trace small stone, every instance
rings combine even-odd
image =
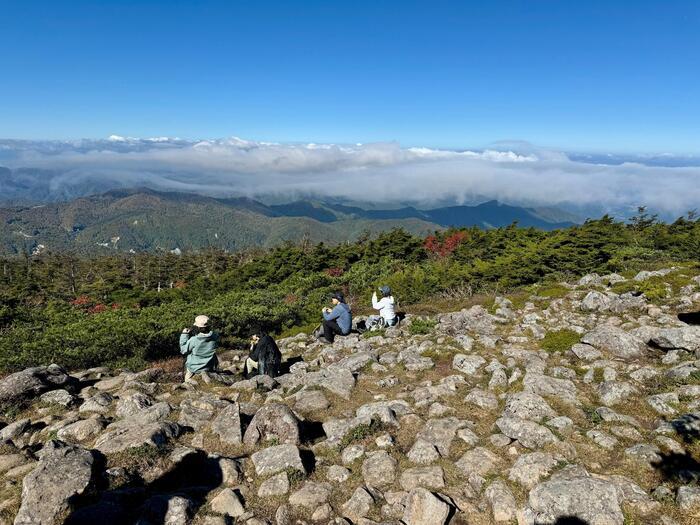
[[[700,487],[687,485],[679,487],[676,498],[676,503],[681,510],[690,513],[690,517],[700,517]]]
[[[290,486],[287,474],[286,472],[280,472],[263,482],[260,486],[257,493],[259,497],[271,497],[284,495],[289,492]]]
[[[223,515],[230,516],[235,518],[245,513],[244,507],[240,497],[233,489],[225,488],[220,492],[211,500],[210,505],[212,511]]]
[[[365,448],[361,445],[351,445],[342,450],[341,459],[344,465],[348,465],[359,459],[363,457],[365,453]]]
[[[493,519],[496,523],[510,522],[516,519],[516,512],[517,504],[514,496],[506,484],[500,480],[495,480],[485,491],[484,496],[491,506]]]
[[[432,444],[422,439],[417,439],[414,444],[407,454],[408,459],[414,463],[419,464],[429,464],[439,460],[440,455],[436,447]]]
[[[251,455],[251,459],[255,467],[257,476],[268,476],[290,468],[295,469],[301,472],[306,472],[300,456],[299,450],[295,445],[287,444],[269,447],[261,450]]]
[[[365,487],[357,487],[350,499],[341,506],[342,515],[356,522],[369,515],[371,510],[375,503],[375,500],[371,493]]]
[[[288,501],[291,506],[301,506],[310,509],[314,509],[328,502],[331,494],[331,485],[327,483],[319,483],[307,481],[302,488],[291,494]]]
[[[342,466],[338,465],[333,465],[328,467],[326,475],[326,480],[336,483],[342,483],[348,480],[350,476],[350,471],[346,468]]]
[[[586,433],[587,437],[601,447],[607,450],[611,450],[618,444],[618,440],[613,437],[605,432],[598,430],[591,430]]]
[[[450,513],[450,509],[449,505],[426,489],[419,487],[412,490],[408,495],[404,514],[402,520],[407,525],[443,525],[446,523]]]
[[[381,487],[393,484],[396,474],[397,461],[385,451],[378,451],[369,454],[362,464],[362,474],[365,481],[368,485],[375,487]]]
[[[400,481],[400,485],[404,490],[409,491],[417,487],[436,488],[443,488],[445,485],[443,469],[438,466],[425,466],[421,467],[415,467],[407,469],[401,474]]]

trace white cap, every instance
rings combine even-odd
[[[195,326],[199,328],[204,328],[208,326],[209,322],[209,317],[205,315],[200,315],[195,318],[194,325]]]

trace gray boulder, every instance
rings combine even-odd
[[[221,442],[228,445],[240,445],[243,441],[240,414],[240,408],[238,403],[231,403],[221,410],[212,422],[210,427],[212,432],[218,436]]]
[[[400,477],[400,485],[404,490],[409,491],[417,487],[423,487],[437,489],[445,487],[444,473],[442,467],[438,466],[423,466],[421,467],[415,467],[404,470]]]
[[[610,325],[601,325],[592,331],[587,333],[583,336],[581,341],[609,354],[620,359],[634,359],[642,357],[646,354],[647,348],[643,341],[633,335],[618,327]]]
[[[530,420],[538,422],[545,418],[551,418],[556,416],[556,412],[551,407],[540,395],[530,392],[519,392],[508,396],[505,406],[504,415],[507,416]]]
[[[57,405],[62,406],[68,408],[76,403],[76,397],[71,394],[71,393],[64,389],[59,389],[55,390],[49,391],[40,396],[40,402],[50,405]]]
[[[566,479],[557,479],[544,482],[536,486],[529,494],[529,506],[534,523],[545,525],[553,525],[562,517],[577,518],[591,525],[622,525],[624,520],[619,493],[615,485],[609,482],[585,476]]]
[[[59,366],[55,364],[30,368],[11,374],[0,381],[0,405],[21,405],[38,396],[51,390],[70,388],[75,384],[76,380],[70,376]]]
[[[396,476],[397,461],[385,451],[381,450],[372,453],[367,456],[362,465],[362,473],[365,483],[373,487],[381,487],[393,484]]]
[[[320,386],[345,399],[349,399],[356,382],[355,378],[352,372],[348,369],[329,366],[318,371],[308,373],[303,376],[303,384],[306,386]]]
[[[299,450],[297,447],[291,444],[284,444],[266,448],[252,454],[251,459],[255,468],[257,476],[269,476],[290,468],[305,473],[306,471],[302,462]]]
[[[94,448],[105,454],[115,453],[145,445],[160,447],[180,434],[181,428],[178,424],[166,421],[143,423],[136,419],[126,419],[109,425],[104,433],[96,440]]]
[[[180,403],[180,415],[178,423],[185,427],[190,427],[195,430],[199,430],[209,423],[213,417],[228,406],[229,402],[221,399],[214,395],[197,393],[186,399]]]
[[[408,495],[405,509],[402,520],[406,525],[443,525],[446,523],[450,513],[450,506],[431,492],[424,488],[419,487],[412,490]]]
[[[74,498],[82,494],[94,484],[93,469],[95,459],[91,451],[57,441],[49,441],[41,451],[40,459],[35,469],[24,478],[22,489],[22,503],[15,519],[15,525],[36,524],[48,525],[62,522],[65,514],[71,510],[71,503]]]
[[[542,452],[532,452],[534,453],[524,454],[518,457],[509,472],[509,479],[518,483],[527,489],[531,489],[542,479],[548,476],[559,463],[557,459],[550,454]]]
[[[473,375],[477,373],[480,367],[481,367],[487,362],[484,358],[478,355],[474,355],[456,354],[453,359],[452,368],[467,375]]]
[[[71,442],[80,442],[94,437],[100,434],[106,425],[102,419],[92,418],[80,420],[65,426],[57,431],[57,436],[59,439]]]
[[[329,483],[319,483],[308,481],[298,490],[289,496],[289,504],[296,507],[304,507],[308,509],[313,509],[328,502],[331,496],[332,488]]]
[[[364,487],[357,487],[350,499],[343,504],[341,508],[343,516],[349,518],[355,522],[357,522],[366,517],[370,514],[371,510],[375,504],[375,499],[371,492]]]
[[[686,326],[677,328],[666,328],[658,330],[655,335],[651,337],[651,342],[658,347],[667,350],[676,349],[680,349],[692,352],[700,350],[700,326]]]
[[[594,311],[601,312],[609,310],[611,305],[611,299],[605,294],[598,291],[591,291],[586,295],[581,304],[581,308],[585,311],[593,312]]]
[[[557,398],[569,404],[578,404],[576,387],[572,380],[555,378],[539,373],[527,371],[523,379],[523,383],[524,391],[534,393],[546,397],[552,397]]]
[[[513,493],[503,481],[497,479],[490,484],[485,491],[484,495],[491,507],[492,511],[493,521],[497,523],[510,523],[516,520],[516,514],[517,504]]]
[[[515,417],[507,416],[499,418],[496,422],[496,425],[501,431],[505,435],[512,439],[516,439],[522,446],[532,449],[537,449],[541,448],[547,444],[554,443],[558,441],[552,432],[547,428],[532,421],[522,419]]]
[[[300,443],[299,421],[293,413],[286,405],[279,403],[271,403],[265,405],[258,410],[247,428],[243,438],[243,443],[248,446],[254,446],[259,443],[268,441],[274,439],[279,443],[287,443],[297,445]]]
[[[485,448],[481,447],[477,447],[468,451],[457,461],[456,465],[458,469],[468,476],[472,475],[485,476],[502,466],[502,460],[492,452]]]
[[[423,429],[416,435],[416,439],[429,443],[435,446],[440,454],[444,457],[449,456],[451,445],[457,431],[465,426],[464,422],[455,417],[447,417],[449,418],[431,419],[427,421]]]
[[[632,385],[630,383],[618,381],[603,381],[598,387],[597,392],[601,402],[607,406],[613,406],[622,402],[639,393],[639,391]]]

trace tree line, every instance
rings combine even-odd
[[[607,216],[572,227],[548,232],[516,225],[486,231],[478,228],[451,229],[420,238],[399,229],[335,246],[287,243],[271,250],[254,250],[236,255],[211,249],[181,255],[140,253],[86,258],[68,253],[55,253],[0,259],[0,369],[7,371],[54,361],[73,369],[104,364],[138,367],[151,360],[174,355],[178,331],[198,313],[207,313],[225,336],[224,343],[233,346],[245,339],[254,325],[279,334],[317,323],[319,309],[333,289],[342,289],[353,304],[365,304],[378,284],[389,284],[404,307],[443,294],[468,294],[492,290],[506,291],[537,283],[565,279],[590,272],[627,272],[675,261],[700,263],[700,221],[692,213],[669,224],[660,223],[641,207],[638,214],[626,224]]]

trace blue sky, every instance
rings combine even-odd
[[[347,143],[398,140],[402,145],[453,148],[482,147],[499,140],[525,140],[549,148],[587,151],[700,153],[700,2],[694,1],[453,1],[304,1],[199,2],[165,1],[0,1],[0,138],[54,139],[111,136],[178,136],[188,138],[239,136],[254,140]]]

